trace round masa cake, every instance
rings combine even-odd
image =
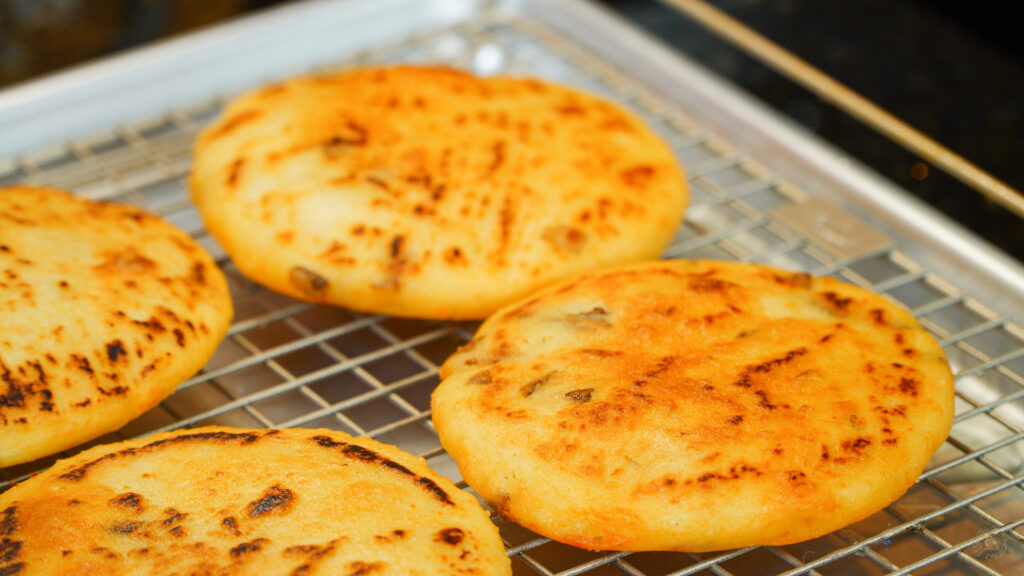
[[[440,384],[432,398],[433,419],[442,443],[456,461],[465,479],[503,516],[545,536],[587,549],[708,551],[758,545],[781,545],[814,538],[869,516],[898,498],[913,484],[952,427],[953,378],[940,346],[906,311],[875,294],[841,282],[754,265],[707,261],[663,261],[583,274],[500,310],[483,324],[473,339],[443,364]]]
[[[666,143],[634,115],[615,104],[580,91],[535,80],[504,77],[481,78],[447,68],[401,66],[358,69],[331,75],[295,78],[236,98],[196,141],[191,182],[192,195],[206,225],[246,276],[275,290],[300,299],[401,316],[464,319],[482,318],[508,302],[569,274],[596,267],[654,258],[667,246],[681,220],[689,197],[683,172]]]
[[[329,430],[251,430],[211,427],[178,431],[89,449],[0,495],[1,574],[195,574],[280,576],[473,574],[480,576],[508,576],[512,572],[497,530],[474,497],[430,470],[424,461],[391,446]]]
[[[225,335],[234,313],[225,278],[208,253],[188,235],[157,217],[132,206],[89,201],[56,189],[21,186],[0,189],[0,468],[32,460],[64,450],[118,428],[160,402],[205,364]]]

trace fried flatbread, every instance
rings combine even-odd
[[[666,261],[584,274],[499,311],[482,325],[473,339],[442,366],[442,382],[432,397],[433,420],[445,449],[454,457],[466,481],[504,516],[553,539],[588,549],[709,551],[763,544],[781,545],[817,537],[871,515],[899,497],[912,485],[952,427],[954,381],[941,348],[908,312],[877,295],[845,283],[753,265],[706,261]]]
[[[406,67],[359,69],[329,76],[296,78],[239,97],[196,140],[191,193],[207,227],[246,276],[277,291],[300,299],[401,316],[470,319],[483,317],[505,304],[572,272],[654,258],[668,245],[683,215],[689,197],[683,173],[670,148],[637,117],[617,105],[579,91],[534,80],[501,77],[481,78],[450,69]]]
[[[0,468],[56,453],[116,429],[160,402],[204,365],[226,333],[234,312],[224,276],[207,252],[188,235],[155,216],[132,206],[91,202],[52,188],[19,187],[0,188]]]
[[[0,574],[197,574],[274,576],[458,574],[511,575],[510,565],[495,526],[473,496],[456,488],[451,481],[432,472],[424,461],[391,446],[329,430],[249,430],[215,427],[173,432],[95,448],[58,463],[49,470],[0,495]]]

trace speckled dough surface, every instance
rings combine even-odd
[[[0,574],[37,575],[110,575],[195,574],[281,576],[401,576],[455,574],[507,576],[512,572],[497,530],[474,497],[430,470],[424,461],[391,446],[329,430],[249,430],[213,427],[178,431],[90,449],[0,495]]]
[[[432,397],[433,420],[445,449],[454,457],[466,481],[506,517],[550,538],[589,549],[710,551],[763,544],[780,545],[815,538],[866,517],[898,498],[911,486],[951,429],[953,413],[953,378],[941,348],[908,312],[879,296],[845,283],[753,265],[706,261],[667,261],[583,274],[500,310],[483,324],[473,339],[443,364],[440,385]]]
[[[569,274],[583,270],[655,257],[667,246],[681,219],[689,197],[682,170],[668,146],[637,117],[616,105],[586,93],[533,80],[494,77],[484,79],[444,68],[397,67],[355,70],[330,76],[297,78],[239,97],[197,138],[191,182],[192,195],[210,232],[218,239],[243,273],[260,283],[296,298],[403,316],[439,318],[481,318],[510,301]]]
[[[157,217],[130,206],[92,202],[50,188],[18,187],[0,189],[0,468],[62,451],[118,428],[161,401],[203,366],[224,336],[232,318],[232,305],[224,276],[209,255],[191,237]]]

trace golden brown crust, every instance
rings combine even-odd
[[[197,140],[191,192],[207,226],[246,275],[278,291],[302,299],[403,316],[478,319],[511,300],[575,271],[656,257],[668,243],[682,218],[688,197],[682,171],[668,146],[636,117],[616,105],[578,91],[533,80],[496,77],[483,79],[450,69],[405,67],[357,69],[332,76],[298,78],[239,97]]]
[[[0,468],[24,462],[66,449],[122,426],[169,395],[176,386],[200,369],[224,336],[232,318],[232,305],[224,276],[209,255],[189,236],[159,218],[131,206],[91,202],[54,189],[19,186],[0,189],[0,335]]]
[[[90,449],[0,495],[1,574],[92,574],[345,575],[470,574],[479,576],[512,574],[496,528],[474,498],[431,471],[422,460],[391,446],[329,430],[249,430],[213,427],[178,431]]]
[[[548,537],[590,549],[707,551],[761,544],[779,545],[814,538],[866,517],[899,497],[916,479],[952,427],[953,379],[940,346],[907,312],[878,296],[845,283],[758,266],[710,261],[667,261],[583,274],[497,312],[483,324],[473,339],[441,367],[443,381],[432,397],[433,419],[441,440],[469,484],[505,516]]]

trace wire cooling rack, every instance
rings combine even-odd
[[[634,109],[668,140],[688,170],[693,204],[665,257],[753,261],[833,277],[879,292],[904,305],[940,340],[957,375],[956,420],[951,436],[907,495],[870,518],[813,541],[783,547],[760,547],[717,553],[592,553],[553,542],[495,516],[517,574],[601,575],[948,574],[1022,575],[1024,571],[1024,338],[1019,319],[1006,318],[971,296],[969,278],[950,278],[920,265],[887,233],[802,190],[799,175],[780,176],[658,98],[652,91],[567,39],[529,18],[486,12],[474,21],[419,35],[336,63],[340,67],[391,62],[439,62],[483,73],[530,74],[570,84],[610,97]],[[473,324],[404,320],[297,302],[264,289],[241,276],[206,230],[188,198],[186,183],[192,139],[232,95],[221,95],[143,122],[123,125],[0,162],[0,184],[30,182],[67,188],[96,199],[131,203],[149,209],[193,235],[216,257],[229,279],[237,316],[228,336],[205,368],[159,406],[97,444],[180,427],[212,424],[245,427],[326,427],[375,438],[424,457],[434,469],[459,481],[459,472],[430,425],[429,398],[445,358],[473,335]],[[0,490],[53,462],[53,458],[1,471]],[[840,247],[804,224],[823,216],[846,235]]]

